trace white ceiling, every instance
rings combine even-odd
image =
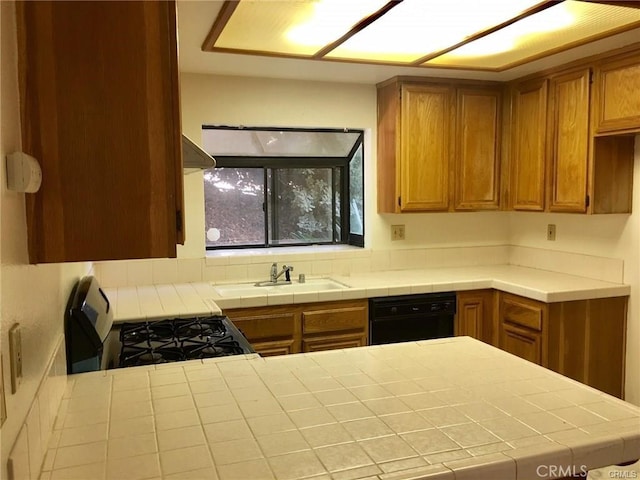
[[[201,46],[211,27],[224,1],[178,0],[179,63],[181,72],[205,73],[223,75],[356,83],[375,84],[397,75],[445,77],[506,81],[581,58],[634,43],[640,41],[640,28],[601,40],[554,55],[502,72],[485,72],[417,67],[402,67],[309,60],[203,52]]]

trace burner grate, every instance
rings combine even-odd
[[[186,319],[171,319],[152,322],[134,323],[125,323],[121,325],[120,336],[121,348],[119,366],[123,367],[158,364],[176,361],[208,358],[249,353],[254,351],[241,334],[226,317],[218,316],[210,317],[197,317]]]

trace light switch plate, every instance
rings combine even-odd
[[[3,361],[3,358],[0,356],[0,427],[3,425],[7,417],[6,404],[4,386]]]
[[[15,394],[22,379],[22,364],[23,360],[21,346],[21,332],[20,325],[17,323],[10,328],[9,333],[10,354],[11,380],[12,394]]]
[[[554,224],[548,224],[547,229],[547,240],[550,241],[555,241],[556,239],[556,225]]]

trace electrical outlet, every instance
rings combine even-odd
[[[555,241],[556,239],[556,225],[554,224],[548,224],[547,229],[547,240],[550,241]]]
[[[9,331],[10,356],[11,378],[11,390],[12,394],[16,393],[18,387],[22,380],[22,364],[23,360],[21,346],[21,332],[20,325],[16,322]]]
[[[391,240],[393,241],[400,240],[404,240],[405,238],[405,225],[392,225],[391,228]]]
[[[2,356],[0,356],[0,427],[3,425],[7,417],[6,404],[4,388],[4,380]]]

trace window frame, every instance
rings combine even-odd
[[[206,251],[237,249],[293,247],[321,245],[350,245],[364,248],[364,207],[365,203],[364,174],[364,130],[360,129],[313,128],[243,127],[219,126],[203,125],[202,129],[276,131],[351,133],[359,133],[358,137],[350,151],[345,157],[291,156],[265,156],[257,157],[213,154],[216,160],[216,168],[262,168],[264,181],[263,196],[263,203],[265,239],[264,244],[224,245],[216,246],[205,243]],[[271,210],[275,211],[273,198],[277,195],[274,190],[275,175],[269,175],[269,170],[288,169],[299,169],[310,168],[317,169],[328,168],[332,169],[331,180],[332,202],[332,240],[325,242],[291,242],[279,244],[271,243],[270,232],[272,237],[275,226],[270,224],[269,214]],[[362,235],[351,233],[350,218],[351,211],[350,186],[350,164],[359,148],[362,148],[362,198],[363,210]],[[340,170],[340,184],[339,193],[341,201],[340,210],[340,241],[335,241],[336,210],[335,206],[336,196],[336,190],[334,184],[336,170]],[[276,215],[271,215],[274,223],[278,220]]]

